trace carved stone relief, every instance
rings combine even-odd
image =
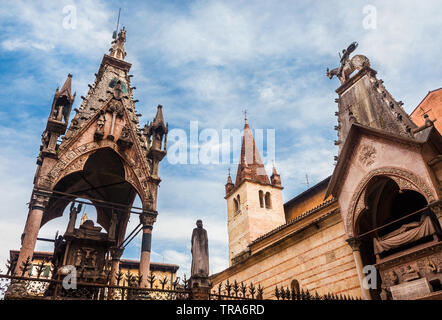
[[[366,145],[362,145],[358,153],[359,154],[358,159],[361,164],[367,167],[371,165],[375,162],[376,156],[376,150],[373,146],[365,144]]]

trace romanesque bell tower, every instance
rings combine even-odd
[[[241,261],[241,257],[247,256],[248,245],[257,238],[285,223],[285,219],[282,196],[282,189],[280,177],[274,168],[270,181],[267,174],[254,140],[252,132],[246,119],[245,118],[244,134],[242,142],[240,162],[238,166],[235,184],[234,185],[229,174],[226,186],[226,194],[228,218],[229,252],[229,260],[231,265]]]

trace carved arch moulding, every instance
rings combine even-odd
[[[384,167],[372,171],[368,174],[359,182],[351,199],[347,214],[345,218],[345,225],[346,231],[349,237],[354,237],[355,233],[355,223],[362,212],[366,207],[365,198],[366,189],[368,184],[374,177],[379,176],[387,177],[395,181],[401,190],[412,190],[421,193],[426,199],[428,203],[435,201],[435,195],[431,188],[420,178],[413,173],[402,169],[391,167]]]
[[[72,173],[82,171],[89,157],[97,151],[101,149],[110,148],[116,152],[116,153],[122,161],[125,174],[125,180],[130,183],[139,195],[143,204],[147,204],[151,202],[152,195],[148,187],[147,181],[149,177],[149,173],[145,173],[139,167],[139,163],[138,159],[132,159],[119,152],[116,143],[109,141],[104,141],[104,144],[99,144],[96,142],[91,142],[80,146],[63,154],[54,167],[50,171],[47,176],[42,178],[42,183],[39,185],[47,189],[53,190],[59,181],[63,178]]]

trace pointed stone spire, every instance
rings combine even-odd
[[[162,108],[163,108],[162,105],[158,105],[156,115],[151,125],[152,128],[155,129],[160,128],[160,127],[164,129],[166,127],[163,115]]]
[[[112,46],[110,50],[110,56],[117,59],[122,60],[125,58],[126,54],[124,46],[126,39],[126,31],[124,27],[123,27],[119,33],[116,39],[112,41]]]
[[[64,96],[71,100],[72,96],[71,97],[72,83],[72,74],[68,74],[67,78],[61,89],[58,93],[58,97],[60,97]],[[75,98],[75,94],[74,92],[74,96]]]
[[[233,184],[230,172],[230,168],[229,167],[229,171],[226,185],[225,186],[226,195],[230,193],[230,191],[234,188],[234,184]]]
[[[271,179],[272,186],[273,185],[281,186],[281,179],[279,174],[278,174],[276,169],[274,165],[273,167]]]
[[[265,170],[265,168],[257,147],[251,130],[249,126],[247,118],[245,118],[244,133],[241,150],[241,158],[240,162],[238,166],[236,180],[235,185],[239,185],[244,179],[249,179],[253,181],[265,184],[271,184]]]

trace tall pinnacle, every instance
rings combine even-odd
[[[64,96],[65,96],[69,99],[71,99],[72,78],[72,74],[68,74],[67,78],[61,89],[58,94],[59,97]]]
[[[126,54],[124,46],[126,39],[126,31],[124,26],[119,33],[116,39],[112,41],[112,46],[110,50],[110,56],[120,60],[124,60]]]
[[[247,118],[245,118],[244,133],[241,150],[240,163],[239,162],[237,173],[235,185],[239,185],[244,179],[249,179],[261,183],[265,184],[269,184],[270,182],[265,170],[265,168],[257,147],[254,140],[253,135],[248,123]]]

